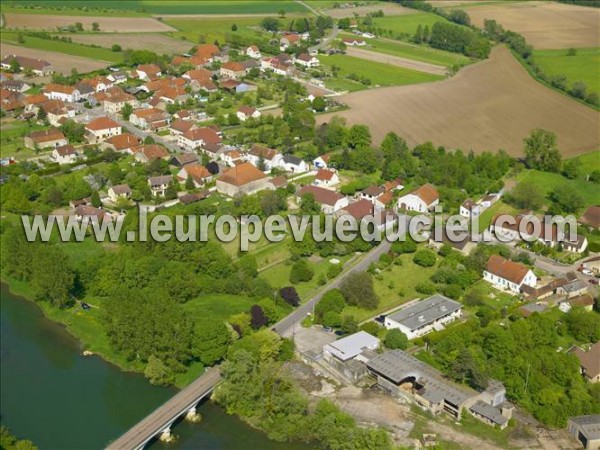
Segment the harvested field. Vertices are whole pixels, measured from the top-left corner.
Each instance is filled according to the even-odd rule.
[[[3,56],[7,54],[15,54],[28,57],[46,60],[51,63],[55,71],[70,75],[72,68],[76,68],[80,74],[101,69],[106,67],[110,64],[92,59],[60,53],[23,47],[9,44],[2,43],[1,49]]]
[[[61,27],[72,25],[76,22],[81,22],[85,30],[92,30],[92,22],[97,22],[102,32],[158,32],[175,31],[171,27],[153,18],[137,18],[80,16],[76,17],[70,16],[46,15],[5,13],[5,27],[8,28],[55,30]]]
[[[545,2],[533,1],[520,3],[496,4],[469,7],[465,8],[475,26],[482,27],[485,19],[494,19],[508,29],[522,34],[535,49],[555,49],[573,47],[600,47],[600,10],[595,8],[564,4]]]
[[[150,50],[160,54],[186,53],[193,46],[190,42],[171,38],[167,36],[153,34],[119,33],[121,34],[74,34],[69,36],[73,42],[91,45],[98,45],[109,48],[114,44],[119,44],[123,49],[144,50]]]
[[[324,14],[332,17],[335,19],[339,18],[352,17],[357,13],[360,17],[365,16],[369,13],[381,10],[384,12],[385,16],[395,15],[412,14],[418,11],[414,10],[415,9],[406,8],[396,4],[386,3],[378,3],[373,5],[348,8],[325,9],[320,11]]]
[[[370,127],[375,142],[379,143],[388,131],[395,131],[412,145],[430,141],[437,145],[478,152],[502,149],[515,156],[522,155],[523,139],[535,128],[544,128],[557,133],[559,146],[564,157],[574,156],[600,148],[600,130],[598,126],[600,113],[536,82],[514,58],[506,47],[501,46],[493,49],[490,59],[464,68],[455,77],[439,82],[408,86],[393,87],[354,93],[338,97],[352,109],[336,114],[347,119],[350,124],[365,124]],[[332,115],[328,114],[317,118],[318,123],[327,122]]]
[[[371,51],[358,48],[349,47],[346,51],[347,55],[363,59],[386,64],[389,64],[414,70],[427,73],[444,76],[447,71],[445,67],[396,56],[388,55]]]

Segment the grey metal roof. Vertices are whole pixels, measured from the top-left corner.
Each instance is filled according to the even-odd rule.
[[[379,346],[379,339],[364,331],[360,331],[328,344],[322,348],[343,361],[353,358],[360,354],[363,350]]]
[[[283,157],[283,161],[286,163],[295,165],[299,165],[302,163],[302,159],[293,155],[286,155]]]
[[[508,422],[508,418],[502,416],[500,409],[484,402],[479,400],[471,406],[470,410],[477,414],[482,416],[501,426]]]
[[[439,294],[437,294],[388,316],[388,319],[392,320],[404,326],[410,330],[416,330],[460,309],[463,306],[459,303]]]
[[[435,403],[445,400],[454,405],[460,405],[478,393],[468,388],[463,388],[443,379],[443,375],[434,368],[401,350],[393,350],[379,355],[368,361],[367,366],[370,370],[375,372],[390,380],[396,384],[400,384],[404,379],[413,378],[424,387],[418,391],[419,395],[428,400]]]
[[[568,420],[578,425],[581,430],[586,436],[588,440],[600,439],[600,415],[587,415],[583,416],[571,417]]]
[[[582,280],[575,280],[571,282],[566,284],[561,287],[563,289],[568,293],[575,292],[579,291],[583,289],[587,289],[587,283]]]

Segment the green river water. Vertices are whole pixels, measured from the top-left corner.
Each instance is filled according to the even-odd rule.
[[[10,294],[6,285],[2,283],[0,303],[1,334],[0,347],[0,408],[1,422],[20,438],[32,440],[40,449],[72,450],[101,449],[175,393],[176,389],[151,386],[142,375],[126,373],[96,357],[82,357],[79,343],[60,325],[46,319],[36,304]],[[151,449],[277,450],[307,450],[307,446],[272,442],[262,433],[251,428],[235,417],[228,415],[220,408],[207,400],[198,408],[203,417],[201,424],[190,424],[181,420],[172,431],[178,438],[177,443],[167,447],[158,442],[151,444]]]

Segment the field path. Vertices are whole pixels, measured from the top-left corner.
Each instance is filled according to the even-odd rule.
[[[558,145],[564,158],[600,149],[600,113],[535,81],[504,45],[493,48],[489,59],[464,68],[454,77],[438,82],[364,90],[337,97],[349,106],[350,110],[317,116],[317,124],[329,121],[333,114],[346,118],[349,124],[364,124],[369,126],[375,143],[380,143],[388,131],[394,131],[414,146],[428,141],[451,149],[458,148],[480,152],[504,149],[513,156],[521,156],[523,152],[523,139],[529,135],[532,129],[541,128],[552,131],[557,134]]]
[[[423,62],[401,57],[376,52],[360,48],[348,47],[345,52],[350,56],[381,63],[389,64],[426,73],[445,76],[448,70],[443,66]]]
[[[23,47],[2,42],[1,47],[2,57],[9,54],[14,54],[32,58],[42,59],[50,62],[55,71],[65,74],[70,74],[72,69],[76,68],[80,74],[105,68],[113,63],[77,56],[69,55],[62,53]]]

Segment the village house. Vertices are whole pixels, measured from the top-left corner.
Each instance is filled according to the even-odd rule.
[[[50,83],[45,86],[43,90],[43,94],[50,99],[55,100],[59,100],[72,103],[80,101],[80,91],[73,86],[62,85],[60,84]]]
[[[245,54],[249,57],[255,59],[261,59],[262,55],[259,49],[256,45],[251,45],[246,49]]]
[[[482,210],[481,206],[477,203],[471,199],[466,199],[461,205],[459,209],[459,214],[462,216],[467,218],[479,216],[481,214]]]
[[[148,180],[148,184],[151,190],[152,195],[156,197],[159,196],[164,196],[166,192],[167,188],[173,184],[173,177],[170,175],[165,175],[161,176],[150,177]]]
[[[306,68],[314,68],[319,66],[320,62],[318,58],[305,53],[299,55],[299,56],[295,58],[294,62]]]
[[[258,119],[261,115],[260,111],[250,106],[245,105],[241,105],[238,109],[236,113],[237,117],[242,123],[251,118]]]
[[[237,150],[232,150],[230,151],[222,154],[221,156],[221,160],[226,163],[230,167],[243,162],[243,155]]]
[[[89,143],[100,143],[111,137],[122,134],[122,129],[121,125],[105,116],[94,119],[94,120],[85,125],[85,129]]]
[[[190,98],[190,94],[186,90],[184,86],[175,86],[173,87],[168,87],[157,91],[155,95],[162,100],[169,104],[183,103]]]
[[[222,140],[215,131],[208,127],[203,127],[201,128],[194,128],[182,134],[178,135],[178,145],[179,147],[188,151],[193,151],[209,144],[219,144]]]
[[[149,108],[145,109],[139,109],[132,112],[128,120],[134,125],[144,130],[152,130],[154,131],[166,128],[168,126],[170,119],[170,115],[165,111],[155,108]]]
[[[320,169],[317,173],[312,185],[328,189],[335,189],[336,186],[340,184],[340,179],[335,169]]]
[[[364,46],[367,44],[366,41],[360,38],[354,37],[345,37],[341,39],[343,43],[348,46]]]
[[[430,184],[426,184],[405,195],[398,198],[397,203],[398,210],[415,211],[425,213],[430,211],[439,204],[439,194],[435,187]]]
[[[301,40],[301,36],[296,34],[285,34],[284,36],[280,38],[280,51],[283,52],[285,51],[291,46],[297,45]]]
[[[470,238],[468,233],[464,233],[464,231],[459,229],[454,230],[451,228],[441,227],[441,238],[434,233],[431,233],[428,240],[428,245],[438,250],[444,245],[448,245],[457,251],[458,251],[467,257],[476,247],[477,243]],[[448,235],[449,230],[453,235],[451,239]]]
[[[106,78],[111,82],[115,84],[121,84],[126,82],[127,80],[127,75],[124,71],[121,71],[117,72],[111,72]]]
[[[195,188],[199,188],[205,184],[207,180],[211,179],[211,173],[203,165],[196,163],[186,165],[177,173],[177,178],[180,183],[186,183],[187,179],[190,178],[192,179]]]
[[[250,163],[245,162],[227,170],[216,180],[216,187],[218,192],[229,196],[234,197],[241,195],[249,195],[269,188],[268,185],[268,180],[265,174]]]
[[[52,125],[57,127],[61,126],[64,120],[74,118],[76,114],[76,111],[74,107],[70,105],[65,105],[62,101],[58,100],[49,100],[39,105],[39,109],[45,110],[47,116],[46,117],[47,121]]]
[[[108,196],[111,201],[116,203],[120,199],[128,199],[132,196],[132,191],[128,184],[121,184],[120,185],[116,185],[109,188],[107,192]]]
[[[313,167],[317,170],[322,169],[326,169],[328,168],[328,164],[331,156],[327,154],[325,154],[319,156],[312,161],[312,163]]]
[[[437,294],[411,305],[385,317],[384,326],[388,329],[399,329],[410,340],[420,337],[432,331],[443,329],[445,324],[449,323],[461,317],[462,309],[461,304],[442,295]]]
[[[180,168],[182,168],[187,165],[192,164],[198,163],[199,159],[197,154],[186,152],[188,153],[180,153],[172,156],[169,163],[171,165]]]
[[[506,259],[498,255],[492,255],[489,259],[486,268],[483,273],[484,279],[498,289],[507,290],[515,294],[519,293],[523,284],[535,288],[537,282],[537,278],[533,271],[523,265]]]
[[[106,77],[101,76],[97,76],[90,79],[85,79],[80,82],[83,84],[87,84],[93,88],[95,92],[107,91],[108,89],[113,87],[114,83]]]
[[[41,76],[51,75],[54,71],[51,65],[48,61],[16,55],[6,55],[0,63],[1,68],[8,71],[15,60],[17,62],[21,71],[25,71],[30,70],[34,75]]]
[[[28,83],[22,80],[9,79],[1,82],[1,87],[9,91],[18,93],[22,93],[30,89],[32,86]]]
[[[318,203],[321,207],[322,212],[326,214],[332,214],[348,206],[349,203],[348,198],[334,191],[316,186],[310,185],[301,187],[297,194],[298,200],[302,202],[302,197],[308,194],[313,196],[316,203]]]
[[[579,359],[580,365],[580,370],[583,377],[590,383],[596,383],[600,382],[600,342],[597,342],[589,348],[589,350],[585,351],[579,347],[572,348],[569,352],[574,354]]]
[[[308,165],[305,161],[298,157],[293,155],[288,154],[283,156],[280,162],[279,167],[288,172],[297,173],[303,173],[309,171]]]
[[[93,222],[100,222],[104,220],[112,220],[111,214],[101,208],[97,208],[90,205],[80,205],[75,208],[74,214],[78,222],[86,223],[89,224]]]
[[[588,227],[591,229],[596,229],[600,228],[600,206],[589,206],[583,214],[578,221],[579,223]]]
[[[148,145],[142,145],[133,149],[134,155],[136,160],[142,163],[146,164],[156,159],[168,160],[170,156],[169,152],[163,147],[157,144],[150,144]]]
[[[282,159],[282,155],[277,150],[268,148],[254,143],[246,155],[246,160],[261,170],[265,171],[269,171],[273,168],[279,166]]]
[[[178,136],[183,134],[189,131],[194,129],[198,129],[198,127],[193,121],[189,120],[177,119],[179,120],[172,121],[169,128],[170,134],[174,136]]]
[[[133,108],[137,106],[137,99],[132,95],[123,91],[119,87],[115,87],[100,93],[96,97],[101,104],[102,102],[103,110],[109,114],[116,114],[121,112],[125,105],[131,105]]]
[[[242,77],[246,75],[246,69],[243,63],[230,61],[222,65],[220,69],[220,76],[233,79],[237,79]]]
[[[595,275],[599,275],[600,273],[600,256],[590,258],[582,263],[582,269],[589,274]]]
[[[153,64],[143,64],[138,66],[135,70],[139,79],[146,81],[152,81],[158,79],[162,74],[161,69],[157,65]]]
[[[52,159],[56,162],[61,165],[74,163],[77,161],[78,155],[75,149],[72,145],[68,144],[58,147],[54,148],[52,152]]]
[[[569,312],[573,308],[580,308],[590,312],[593,310],[594,304],[594,298],[589,294],[585,294],[569,298],[568,298],[559,302],[558,305],[559,310],[565,313]]]
[[[567,299],[585,294],[588,289],[588,283],[582,280],[576,279],[574,280],[562,285],[557,288],[557,294],[565,295]]]
[[[68,144],[68,141],[60,130],[56,128],[51,128],[47,130],[34,131],[32,132],[24,138],[24,143],[27,148],[33,149],[37,148],[42,149],[50,147],[54,148],[63,146]]]
[[[113,136],[107,139],[101,144],[101,148],[115,151],[120,152],[124,152],[129,154],[133,154],[133,148],[140,146],[140,139],[133,135],[128,133],[118,134],[120,135]]]

